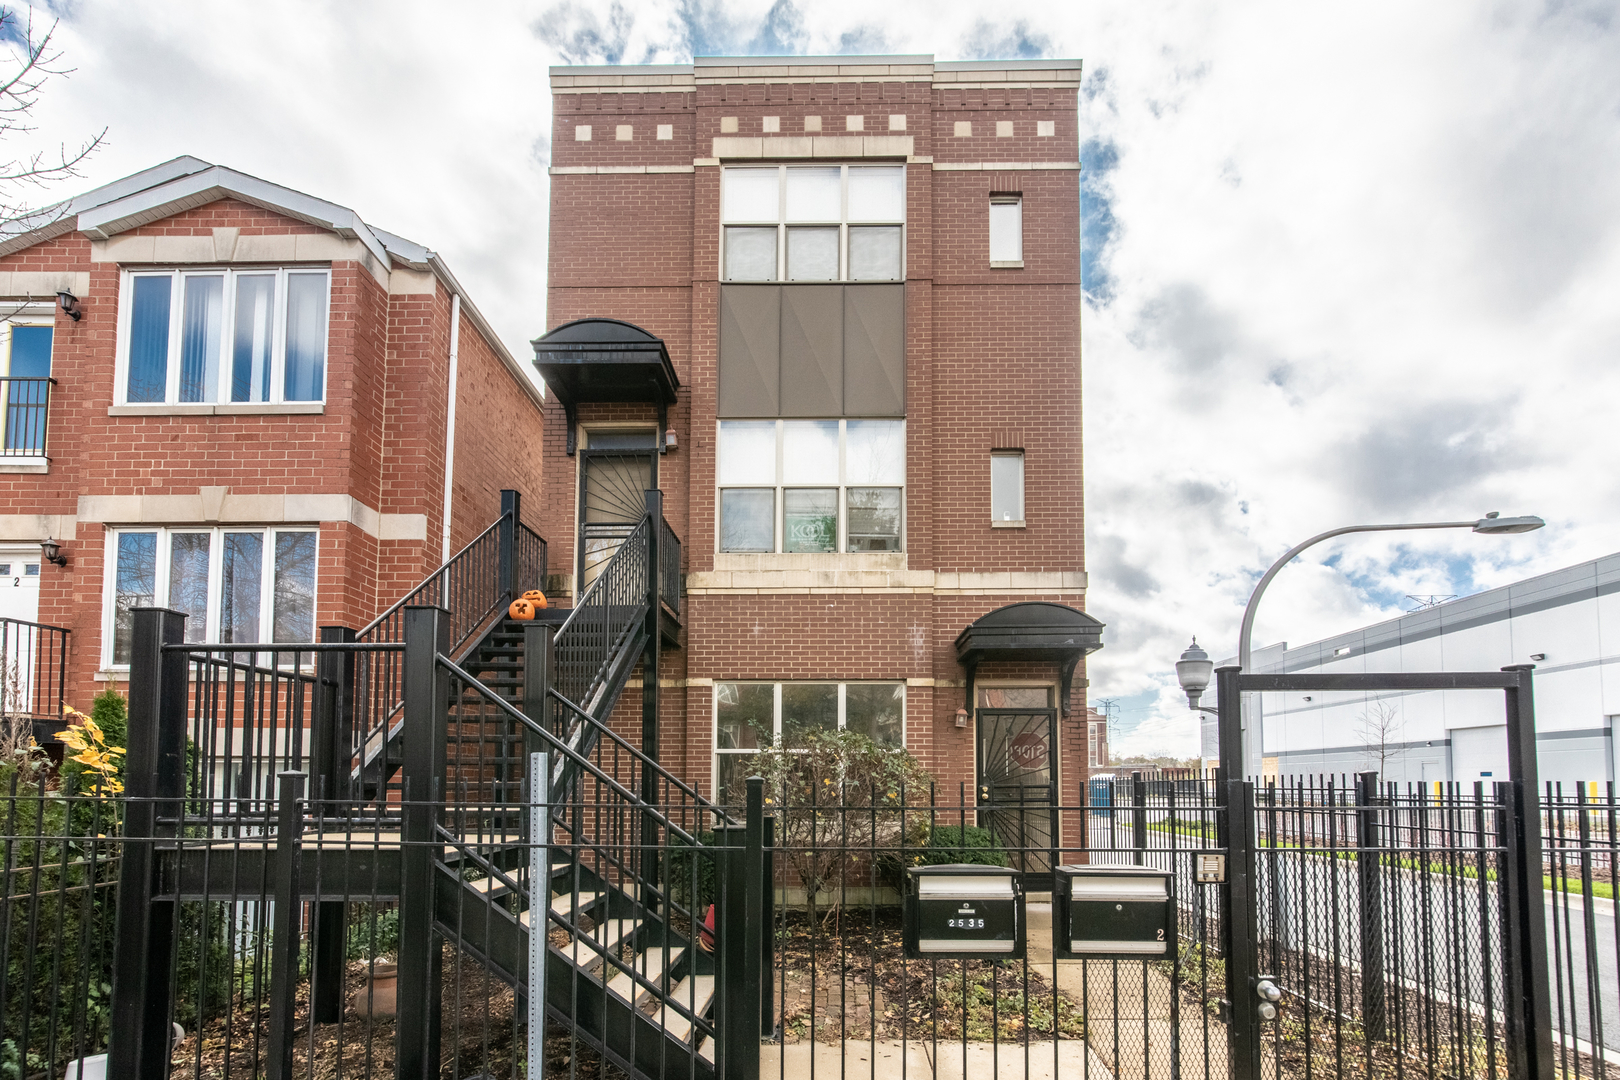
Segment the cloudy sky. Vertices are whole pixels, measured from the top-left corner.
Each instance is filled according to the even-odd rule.
[[[1538,512],[1550,527],[1525,537],[1360,538],[1317,550],[1276,580],[1259,619],[1257,642],[1305,642],[1410,609],[1407,594],[1466,594],[1620,549],[1620,79],[1620,28],[1612,2],[1487,2],[1156,4],[663,0],[639,2],[314,3],[63,0],[51,7],[73,76],[50,85],[38,115],[39,139],[75,141],[106,127],[107,144],[63,195],[187,152],[331,199],[443,253],[516,354],[544,327],[549,64],[681,62],[698,53],[932,52],[939,59],[1051,56],[1083,58],[1086,441],[1090,610],[1110,626],[1091,667],[1092,695],[1120,703],[1118,750],[1196,753],[1196,727],[1173,687],[1172,663],[1193,633],[1217,656],[1233,653],[1243,602],[1264,566],[1298,539],[1340,524]]]

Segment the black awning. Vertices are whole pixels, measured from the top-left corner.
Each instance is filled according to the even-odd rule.
[[[1082,657],[1101,648],[1104,624],[1080,610],[1051,602],[1032,601],[1008,605],[990,612],[963,629],[956,639],[957,657],[967,670],[970,695],[976,667],[982,662],[993,660],[1029,660],[1053,662],[1059,665],[1062,682],[1060,702],[1065,714],[1073,671]]]
[[[614,319],[594,318],[565,323],[532,342],[535,352],[535,363],[547,385],[561,403],[569,407],[584,403],[611,402],[644,402],[662,406],[674,405],[679,384],[664,341],[636,326]]]

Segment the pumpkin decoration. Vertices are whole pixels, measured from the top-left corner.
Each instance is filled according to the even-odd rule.
[[[522,599],[530,602],[534,607],[536,611],[545,610],[548,606],[547,600],[543,592],[539,590],[528,590],[523,593],[521,597]]]
[[[509,608],[509,617],[515,620],[530,621],[536,617],[536,606],[527,599],[520,598],[512,602]]]

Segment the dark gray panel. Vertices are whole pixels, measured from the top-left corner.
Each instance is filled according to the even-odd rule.
[[[877,417],[903,417],[905,413],[905,286],[900,284],[846,286],[844,298],[844,382],[843,415]]]
[[[781,416],[831,417],[840,415],[843,409],[843,373],[844,319],[843,286],[835,285],[781,286]]]
[[[718,415],[722,418],[779,416],[781,287],[774,285],[723,285],[720,290]]]

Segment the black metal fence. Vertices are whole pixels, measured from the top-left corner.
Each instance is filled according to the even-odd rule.
[[[0,618],[0,722],[5,723],[5,740],[25,742],[30,735],[43,744],[64,726],[65,684],[71,632],[65,628],[9,618]]]

